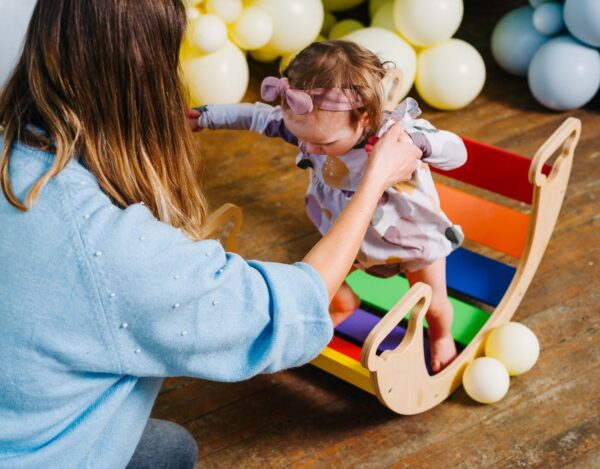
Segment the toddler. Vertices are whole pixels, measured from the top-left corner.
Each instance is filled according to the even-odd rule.
[[[266,102],[280,99],[281,105],[273,107],[265,104],[210,105],[201,107],[191,120],[192,128],[224,128],[253,130],[268,136],[275,136],[299,147],[296,165],[311,172],[306,197],[306,209],[309,217],[323,235],[328,230],[352,196],[361,179],[370,151],[378,138],[396,121],[404,128],[403,139],[416,145],[422,152],[422,163],[411,179],[388,188],[382,195],[355,262],[355,267],[383,277],[404,273],[411,285],[419,281],[429,284],[433,292],[432,301],[426,316],[429,326],[432,372],[437,373],[453,360],[457,353],[451,333],[453,310],[447,296],[444,259],[464,240],[460,227],[453,224],[442,211],[428,165],[447,170],[461,166],[466,160],[466,149],[461,139],[452,133],[435,129],[428,121],[418,118],[420,111],[416,101],[408,97],[391,112],[385,111],[382,84],[387,70],[376,55],[353,43],[341,40],[332,40],[312,44],[300,52],[284,71],[282,78],[268,77],[262,82],[261,95]],[[359,299],[345,283],[337,293],[330,306],[332,313],[347,315],[359,307]]]

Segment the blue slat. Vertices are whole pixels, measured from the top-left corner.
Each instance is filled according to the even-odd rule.
[[[494,307],[498,305],[513,278],[516,269],[503,263],[471,251],[459,247],[447,257],[447,283],[449,288],[464,294]]]

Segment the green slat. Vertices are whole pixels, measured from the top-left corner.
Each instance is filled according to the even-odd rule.
[[[389,311],[409,289],[409,282],[403,276],[395,276],[385,279],[373,276],[357,269],[347,277],[346,281],[364,303],[371,306],[384,311]],[[454,317],[452,327],[452,333],[455,341],[464,346],[468,345],[490,316],[487,312],[453,297],[449,297],[454,309]]]

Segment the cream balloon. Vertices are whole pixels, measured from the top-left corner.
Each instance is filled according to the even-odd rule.
[[[385,29],[374,27],[371,27],[352,32],[348,35],[343,37],[343,39],[355,42],[376,54],[383,61],[389,61],[393,63],[397,69],[401,70],[403,75],[403,80],[399,92],[399,99],[403,99],[408,93],[414,82],[417,65],[416,53],[412,47],[398,35]]]
[[[393,2],[388,2],[381,6],[374,15],[370,26],[383,28],[398,34],[398,32],[394,21],[393,12],[394,6]]]
[[[440,43],[452,37],[460,25],[463,15],[463,0],[395,0],[393,14],[397,30],[409,41],[413,44],[422,47],[429,46]]]
[[[508,372],[501,362],[493,358],[482,357],[476,359],[467,365],[462,378],[463,386],[468,395],[477,402],[488,404],[494,403],[502,399],[506,394],[510,385],[510,380]]]
[[[265,9],[272,17],[274,26],[273,35],[268,44],[279,55],[298,51],[310,44],[319,33],[323,22],[324,13],[323,6],[320,0],[254,0],[251,4]]]
[[[205,5],[207,13],[220,17],[225,23],[230,23],[238,19],[242,12],[243,9],[242,0],[206,0],[206,5]]]
[[[217,16],[209,14],[205,14],[193,21],[190,26],[189,37],[191,44],[201,52],[206,53],[211,53],[222,47],[227,39],[227,29],[224,22]]]
[[[445,42],[429,48],[424,49],[419,53],[418,60],[417,74],[415,84],[417,90],[423,99],[432,106],[444,110],[453,110],[462,108],[472,102],[480,93],[484,85],[486,74],[485,65],[481,56],[475,48],[464,41],[457,39],[451,39]]]
[[[186,15],[188,22],[192,22],[198,19],[201,15],[200,11],[197,8],[193,7],[188,7],[190,8],[186,8]]]
[[[248,65],[244,53],[228,40],[219,50],[211,54],[182,59],[183,78],[191,97],[191,105],[233,103],[240,102],[247,90],[249,74]]]
[[[349,9],[354,7],[365,1],[363,0],[323,0],[323,4],[324,8],[328,11],[341,11]]]
[[[258,49],[266,45],[270,40],[273,34],[273,21],[270,15],[264,9],[254,6],[250,6],[243,10],[242,14],[233,24],[230,28],[231,37],[237,45],[246,50],[251,50]]]
[[[353,19],[345,19],[335,24],[331,29],[329,35],[329,39],[338,39],[351,33],[351,32],[359,30],[364,28],[363,24],[357,20]]]
[[[536,362],[539,356],[540,348],[538,340],[534,333],[525,325],[515,322],[508,322],[493,329],[487,336],[485,346],[485,352],[486,356],[494,358],[501,362],[507,369],[510,375],[513,376],[524,373],[532,368]]]

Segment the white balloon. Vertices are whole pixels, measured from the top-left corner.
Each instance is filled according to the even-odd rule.
[[[450,38],[457,31],[463,16],[463,0],[394,0],[394,21],[400,34],[413,44],[422,47],[429,46],[440,43]]]
[[[243,9],[242,0],[206,0],[206,9],[207,13],[216,15],[222,19],[226,23],[230,23],[238,19],[242,12]]]
[[[188,88],[191,99],[191,105],[233,103],[240,102],[247,90],[249,74],[248,65],[244,53],[230,41],[226,41],[223,47],[214,53],[200,56],[183,58],[182,63],[183,78]]]
[[[254,6],[250,6],[244,10],[239,18],[233,24],[230,29],[231,33],[231,37],[237,45],[246,50],[252,50],[260,48],[267,44],[270,40],[273,34],[274,25],[271,16],[262,8]]]
[[[483,357],[476,359],[467,365],[462,378],[464,389],[470,397],[478,402],[488,404],[497,402],[505,396],[510,386],[510,380],[508,372],[501,362],[493,358]]]
[[[227,39],[227,29],[222,19],[214,15],[208,14],[201,16],[192,23],[189,35],[190,43],[200,51],[204,53],[211,53],[222,47]]]
[[[352,41],[364,47],[374,53],[383,61],[389,61],[394,63],[396,68],[402,71],[403,75],[403,81],[400,87],[399,95],[399,99],[403,99],[408,93],[414,82],[417,66],[417,58],[414,49],[398,35],[388,30],[375,27],[369,27],[350,33],[342,38],[346,40]]]
[[[318,35],[323,23],[324,13],[323,6],[320,0],[254,0],[251,4],[265,9],[273,19],[274,28],[273,35],[268,44],[272,50],[276,51],[278,55],[299,51],[311,43]]]
[[[27,27],[37,0],[0,0],[0,87],[2,87],[12,71],[20,55]]]

